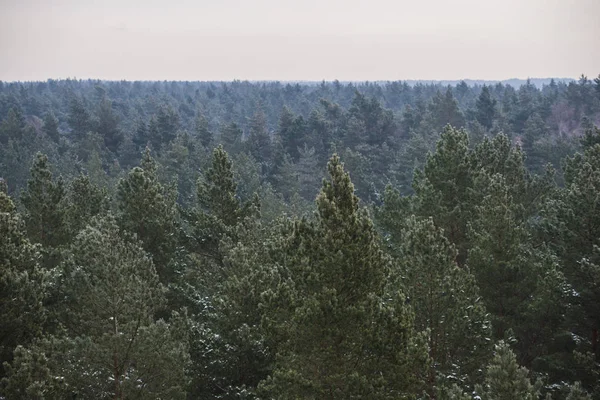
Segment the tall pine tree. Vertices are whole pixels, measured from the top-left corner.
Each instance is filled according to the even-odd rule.
[[[329,163],[328,168],[331,179],[325,182],[317,200],[318,215],[314,223],[303,220],[294,222],[280,257],[283,273],[281,284],[268,301],[266,316],[272,321],[280,341],[274,373],[262,386],[268,396],[284,399],[301,398],[376,398],[380,399],[408,397],[419,391],[426,358],[425,349],[412,328],[412,314],[397,287],[386,285],[394,263],[379,247],[379,239],[366,210],[360,208],[351,182],[338,157],[334,156]]]

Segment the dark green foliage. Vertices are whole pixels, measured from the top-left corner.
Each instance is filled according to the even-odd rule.
[[[65,221],[71,236],[74,236],[89,223],[92,217],[104,213],[108,210],[108,195],[105,188],[100,188],[92,183],[88,175],[82,175],[72,180],[67,187]]]
[[[169,105],[163,105],[158,109],[158,113],[152,116],[149,120],[147,127],[147,133],[144,125],[139,125],[136,135],[136,141],[145,145],[149,143],[151,144],[154,151],[158,151],[162,149],[162,147],[172,141],[176,136],[177,131],[180,127],[180,117],[176,111]],[[148,136],[145,142],[144,140],[144,136]]]
[[[408,298],[415,312],[415,327],[420,330],[429,329],[429,355],[432,361],[429,374],[430,392],[434,393],[433,386],[446,381],[472,386],[479,379],[478,370],[489,354],[491,342],[491,326],[474,277],[467,268],[457,266],[455,259],[456,253],[454,247],[443,235],[442,231],[435,227],[431,219],[421,221],[411,218],[405,221],[407,227],[400,231],[394,231],[392,236],[400,264],[399,273]],[[385,213],[380,218],[392,220],[393,216]]]
[[[544,139],[547,131],[546,125],[541,117],[538,113],[533,113],[527,120],[525,124],[521,141],[523,150],[527,155],[527,164],[533,171],[540,172],[543,168],[543,158],[540,153],[539,144],[540,139]]]
[[[197,169],[205,164],[205,159],[208,153],[195,137],[192,136],[185,131],[179,131],[175,139],[164,148],[159,159],[160,166],[159,171],[160,181],[177,183],[177,198],[179,203],[189,205],[192,201],[195,190],[195,184],[197,177]]]
[[[461,264],[465,260],[466,232],[467,222],[471,211],[469,197],[473,178],[469,161],[469,148],[467,132],[463,130],[457,130],[448,125],[445,128],[437,145],[436,152],[427,156],[427,160],[422,171],[417,171],[414,178],[413,187],[418,200],[415,204],[416,215],[423,216],[433,216],[436,226],[443,228],[446,236],[458,249],[458,260]]]
[[[350,108],[349,109],[350,118],[353,118],[364,127],[364,137],[357,132],[352,135],[354,140],[372,145],[380,145],[387,141],[388,143],[395,132],[395,125],[391,111],[383,109],[380,102],[373,98],[368,99],[363,94],[356,92]]]
[[[178,114],[172,107],[168,106],[164,106],[159,109],[156,119],[156,123],[158,132],[158,137],[156,140],[158,144],[168,143],[175,138],[175,136],[180,125],[180,118]]]
[[[78,141],[84,135],[92,128],[92,124],[90,115],[82,99],[78,97],[72,97],[70,104],[68,121],[72,131],[73,140]]]
[[[9,140],[7,144],[0,146],[0,174],[7,184],[9,193],[17,193],[23,190],[27,183],[30,176],[30,171],[31,163],[39,149],[41,145],[33,129],[24,129],[24,137],[20,140]]]
[[[145,121],[142,120],[137,122],[137,125],[132,140],[136,147],[139,148],[144,147],[148,144],[150,139],[147,125]]]
[[[52,112],[50,112],[45,115],[44,120],[43,131],[50,139],[56,143],[59,143],[60,137],[60,133],[58,127],[58,121]]]
[[[489,130],[493,127],[494,120],[496,113],[496,107],[497,101],[493,98],[491,94],[488,86],[484,85],[481,93],[478,98],[476,102],[475,111],[475,117],[478,122],[487,129]]]
[[[305,200],[311,201],[315,198],[319,188],[321,175],[318,168],[318,161],[314,147],[309,149],[306,144],[303,148],[298,149],[299,158],[297,162],[293,162],[291,157],[286,154],[278,176],[278,190],[289,200],[295,195],[301,196]]]
[[[13,203],[4,191],[0,189],[0,322],[0,364],[11,360],[13,349],[18,345],[25,345],[42,333],[42,325],[45,319],[45,311],[43,307],[43,302],[46,296],[47,274],[41,270],[39,263],[41,259],[39,247],[32,244],[26,237],[24,224]],[[0,369],[0,376],[4,375],[4,365]]]
[[[25,209],[24,218],[29,238],[32,242],[41,244],[45,247],[55,247],[65,242],[66,229],[65,224],[65,207],[64,203],[65,191],[62,177],[55,181],[50,170],[50,166],[46,155],[38,153],[31,168],[31,178],[28,182],[27,189],[21,196],[21,201]]]
[[[204,147],[208,147],[212,143],[213,139],[213,134],[210,130],[208,122],[206,118],[202,113],[198,113],[195,123],[194,129],[197,136],[201,143]]]
[[[253,326],[249,326],[248,311],[256,315],[258,311],[248,299],[257,295],[246,291],[240,304],[235,294],[239,294],[236,278],[247,280],[254,271],[244,270],[247,274],[239,275],[240,267],[235,267],[231,254],[232,247],[246,245],[250,249],[238,258],[245,265],[264,251],[255,242],[259,235],[260,227],[257,222],[259,215],[259,204],[256,195],[252,201],[242,202],[237,195],[232,163],[223,148],[219,146],[213,153],[211,166],[203,177],[198,181],[197,206],[186,215],[187,228],[189,232],[187,244],[194,262],[193,267],[187,270],[185,278],[180,285],[187,303],[195,314],[195,324],[192,332],[191,355],[194,362],[194,376],[190,393],[201,398],[250,398],[252,391],[266,375],[265,349],[260,335]],[[208,305],[208,299],[201,297],[211,293],[215,304]],[[239,253],[247,248],[240,246]],[[242,315],[239,306],[245,311]]]
[[[233,226],[238,223],[243,216],[241,214],[241,207],[240,202],[236,195],[236,189],[237,185],[234,181],[232,165],[227,154],[223,148],[219,147],[213,151],[212,162],[212,167],[207,171],[204,181],[200,181],[198,185],[198,201],[200,209],[209,211],[213,215],[220,220],[227,226]]]
[[[97,114],[97,121],[95,129],[98,134],[104,139],[104,143],[107,149],[115,154],[123,138],[123,135],[119,127],[119,121],[113,110],[111,101],[106,98],[104,98],[100,104]]]
[[[219,142],[223,145],[224,149],[229,153],[234,154],[239,152],[241,148],[242,131],[236,123],[232,122],[232,123],[221,126]]]
[[[500,175],[493,175],[489,183],[482,203],[474,208],[474,221],[469,226],[469,235],[472,247],[469,253],[468,262],[481,288],[486,307],[491,312],[495,338],[502,339],[510,328],[519,340],[517,346],[521,363],[529,365],[538,357],[548,353],[554,335],[562,326],[564,312],[566,283],[559,269],[556,257],[543,246],[533,246],[529,241],[526,226],[518,219],[521,212],[520,205],[515,203],[507,188],[505,181]]]
[[[444,93],[438,92],[432,99],[429,105],[424,123],[426,128],[433,132],[440,132],[446,125],[450,125],[456,128],[463,128],[465,123],[464,117],[458,106],[457,102],[453,95],[452,91],[449,87]]]
[[[580,382],[575,382],[575,384],[571,387],[568,395],[566,399],[567,400],[592,400],[592,398],[581,386]]]
[[[556,198],[548,201],[545,212],[547,217],[544,229],[549,242],[553,245],[563,264],[563,271],[573,288],[570,302],[577,308],[568,316],[573,319],[574,331],[585,338],[585,351],[591,351],[595,356],[596,362],[600,361],[600,345],[598,335],[600,324],[598,301],[600,294],[598,283],[598,265],[600,261],[598,249],[600,234],[600,220],[598,190],[600,190],[600,145],[597,144],[586,149],[583,155],[579,153],[565,161],[565,186]]]
[[[54,376],[60,376],[64,386],[62,390],[64,398],[76,395],[86,398],[185,398],[185,368],[187,361],[186,336],[176,317],[170,325],[161,320],[154,322],[153,316],[164,301],[162,288],[152,262],[141,247],[120,231],[113,218],[95,220],[77,235],[70,247],[69,255],[61,267],[60,286],[62,307],[59,313],[64,331],[56,337],[49,336],[34,344],[29,352],[19,351],[7,379],[9,389],[29,369],[39,370],[48,367],[51,375],[36,385],[52,389]]]
[[[7,377],[0,380],[0,393],[10,399],[23,400],[31,400],[60,399],[63,394],[60,389],[63,381],[59,378],[53,380],[48,364],[48,359],[44,353],[27,349],[19,345],[14,352],[14,360],[11,364],[5,363]]]
[[[11,108],[6,116],[0,124],[0,144],[5,145],[11,140],[19,141],[23,137],[23,133],[25,129],[24,118],[19,108]]]
[[[188,222],[193,233],[193,249],[202,255],[211,259],[219,264],[223,261],[222,241],[228,238],[237,241],[237,227],[245,222],[245,218],[254,218],[258,216],[259,205],[256,197],[251,201],[242,203],[237,194],[237,185],[234,179],[232,163],[222,146],[213,151],[212,164],[205,175],[197,183],[197,206],[190,215],[190,219]]]
[[[299,152],[304,146],[306,142],[306,125],[303,117],[294,115],[292,111],[288,107],[284,107],[279,118],[277,134],[280,139],[283,152],[287,153],[296,161],[299,157]]]
[[[584,135],[581,139],[581,144],[584,149],[585,150],[592,147],[597,144],[600,144],[600,130],[599,128],[595,126],[585,130]]]
[[[539,398],[541,382],[531,383],[528,370],[517,363],[516,357],[507,344],[500,342],[496,348],[496,353],[487,368],[484,384],[478,387],[476,391],[482,400],[511,400],[515,399],[530,400],[535,400]]]
[[[365,210],[359,208],[352,184],[338,157],[334,155],[328,166],[331,181],[324,181],[322,190],[317,199],[318,216],[314,224],[304,220],[294,222],[286,242],[282,281],[268,304],[274,309],[269,315],[281,342],[273,374],[262,386],[262,390],[276,398],[397,398],[416,393],[420,387],[425,359],[424,348],[412,327],[412,314],[404,303],[404,297],[397,287],[387,286],[386,282],[393,270],[393,261],[379,248],[374,227]]]
[[[246,144],[249,154],[253,156],[259,163],[267,163],[270,159],[272,155],[272,147],[270,134],[267,126],[265,114],[260,104],[249,122],[249,130]]]
[[[598,208],[600,159],[598,82],[582,77],[577,81],[528,81],[523,86],[395,82],[310,83],[248,82],[143,82],[75,80],[0,83],[0,363],[0,397],[11,399],[119,398],[260,399],[336,398],[391,399],[537,399],[539,390],[556,400],[599,398],[599,298],[600,254]],[[337,150],[346,166],[335,156],[329,163],[329,179],[319,188],[327,160]],[[501,343],[492,362],[494,341],[509,340],[513,352]],[[367,208],[376,211],[377,231],[372,224]],[[5,192],[22,201],[15,207]],[[532,378],[543,378],[543,389]]]
[[[157,172],[157,164],[150,154],[150,150],[146,148],[139,167],[133,168],[126,177],[120,180],[117,187],[117,194],[118,220],[121,228],[135,234],[142,243],[145,250],[151,254],[162,282],[166,283],[173,272],[169,265],[175,251],[178,214],[175,206],[176,192],[164,186],[158,181]]]
[[[193,362],[193,378],[190,393],[191,397],[211,399],[256,399],[256,389],[260,382],[269,376],[273,367],[274,351],[273,342],[260,322],[264,314],[261,306],[263,293],[277,284],[277,276],[271,272],[267,265],[270,255],[269,250],[280,241],[278,229],[273,229],[271,235],[264,235],[259,224],[252,224],[242,242],[226,244],[227,240],[223,244],[228,248],[226,261],[221,272],[212,283],[212,300],[199,298],[196,304],[203,307],[198,314],[196,324],[192,330],[191,354]],[[206,285],[199,284],[200,293],[207,293]]]

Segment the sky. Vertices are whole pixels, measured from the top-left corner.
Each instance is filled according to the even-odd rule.
[[[600,72],[600,0],[254,0],[0,0],[0,81],[39,80],[66,78],[120,80],[342,80],[442,80],[475,79],[497,80],[533,77],[577,78],[582,74],[595,78]]]

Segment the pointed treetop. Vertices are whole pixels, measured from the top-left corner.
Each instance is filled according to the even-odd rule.
[[[478,385],[476,390],[483,398],[491,400],[510,400],[515,399],[530,400],[534,400],[538,399],[541,382],[531,383],[528,370],[518,364],[515,355],[507,344],[501,341],[496,348],[496,354],[490,363],[487,368],[484,387]]]
[[[198,184],[198,200],[202,208],[212,213],[220,219],[227,225],[234,225],[237,223],[240,211],[240,202],[236,195],[237,185],[234,179],[232,162],[221,144],[213,150],[212,165],[206,173],[204,180],[200,180]]]
[[[152,174],[156,172],[157,168],[157,164],[153,157],[151,155],[151,150],[147,145],[142,155],[142,159],[140,162],[140,166],[144,171]]]
[[[322,189],[317,198],[317,205],[320,216],[323,220],[336,219],[342,220],[356,213],[359,201],[358,197],[354,193],[354,186],[350,179],[349,173],[344,170],[344,166],[337,154],[334,154],[328,163],[328,171],[332,180],[324,180]]]
[[[7,193],[7,189],[5,181],[0,177],[0,213],[13,213],[16,209],[14,204],[10,198]]]

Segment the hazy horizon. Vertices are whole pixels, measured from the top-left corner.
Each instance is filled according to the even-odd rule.
[[[15,83],[28,83],[69,80],[80,81],[121,82],[140,82],[144,83],[161,82],[175,82],[180,83],[184,82],[197,83],[225,83],[238,82],[261,83],[285,83],[311,85],[318,85],[323,82],[330,83],[337,81],[342,84],[374,84],[390,82],[405,82],[411,86],[418,84],[445,84],[455,85],[461,82],[465,82],[469,85],[501,83],[510,84],[518,83],[523,84],[529,80],[535,85],[540,87],[548,81],[564,82],[577,81],[581,76],[576,78],[564,77],[534,77],[502,79],[484,79],[468,78],[452,80],[440,79],[439,80],[431,79],[424,80],[418,79],[375,80],[364,79],[362,80],[341,80],[337,79],[327,80],[291,80],[271,79],[267,80],[237,79],[220,80],[182,79],[177,80],[157,79],[140,80],[138,79],[110,79],[70,77],[65,77],[28,80],[4,80],[0,79],[0,81],[8,84]]]
[[[49,4],[40,0],[0,0],[0,49],[3,61],[0,65],[0,81],[34,81],[63,78],[117,80],[230,81],[234,79],[256,81],[376,81],[399,80],[448,81],[465,79],[494,81],[533,78],[578,78],[582,73],[593,79],[600,71],[600,55],[593,49],[600,44],[600,27],[594,20],[600,12],[600,2],[593,0],[579,0],[571,2],[533,0],[526,3],[512,0],[497,3],[468,0],[449,2],[434,0],[417,2],[382,0],[365,1],[353,0],[333,0],[327,1],[223,0],[218,2],[182,0],[170,2],[167,8],[162,1],[96,1],[57,0]]]

